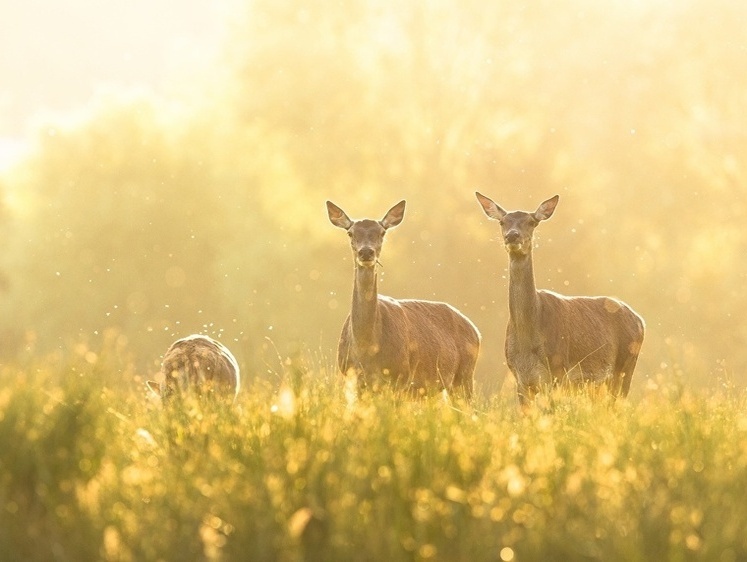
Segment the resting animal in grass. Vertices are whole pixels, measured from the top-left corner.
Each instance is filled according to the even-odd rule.
[[[236,360],[227,347],[212,338],[202,335],[191,335],[174,342],[168,349],[163,359],[160,372],[160,382],[148,381],[147,386],[165,402],[176,396],[184,395],[188,393],[199,396],[235,399],[240,387],[240,372]]]

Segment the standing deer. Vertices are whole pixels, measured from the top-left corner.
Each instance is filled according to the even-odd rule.
[[[500,222],[504,244],[509,256],[509,317],[505,346],[507,365],[516,378],[519,403],[524,409],[533,400],[538,390],[551,388],[557,385],[607,387],[612,398],[627,396],[644,335],[644,321],[627,304],[610,297],[564,296],[551,291],[536,290],[532,259],[532,235],[539,222],[551,218],[559,199],[557,195],[543,202],[535,212],[506,211],[489,198],[477,193],[477,198],[487,216]]]
[[[328,215],[332,224],[347,231],[353,252],[355,272],[351,311],[344,324],[338,346],[338,365],[343,374],[357,377],[359,388],[376,389],[385,383],[414,395],[422,395],[444,390],[458,394],[469,401],[473,392],[475,367],[480,345],[480,333],[469,319],[449,304],[422,300],[397,300],[377,293],[377,266],[385,234],[387,230],[400,224],[403,219],[406,201],[402,201],[390,209],[381,221],[366,219],[353,221],[337,206],[327,200]]]
[[[148,388],[159,396],[167,403],[172,397],[192,393],[199,396],[235,399],[240,387],[240,372],[236,360],[227,347],[210,337],[196,334],[175,341],[168,349],[163,359],[160,372],[160,382],[147,381]]]

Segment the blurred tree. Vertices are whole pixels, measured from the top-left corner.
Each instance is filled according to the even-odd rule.
[[[0,254],[1,254],[7,251],[7,241],[11,234],[10,230],[8,226],[9,214],[6,208],[5,199],[5,184],[0,180]],[[0,294],[8,291],[9,287],[9,279],[6,272],[0,268]]]
[[[531,111],[516,111],[512,104],[512,74],[522,72],[521,60],[502,67],[518,51],[511,40],[499,45],[512,26],[504,23],[518,8],[489,8],[495,17],[487,17],[474,5],[445,2],[425,5],[355,2],[344,5],[324,3],[301,7],[296,2],[256,2],[249,5],[231,44],[231,63],[238,69],[230,86],[232,123],[252,145],[243,151],[252,154],[259,203],[278,223],[284,237],[303,230],[312,236],[302,246],[305,250],[334,236],[323,212],[323,200],[334,199],[358,216],[375,216],[403,197],[408,199],[407,220],[382,259],[388,264],[383,290],[399,296],[424,296],[456,302],[469,313],[479,311],[482,279],[474,279],[474,290],[464,294],[464,278],[483,253],[465,235],[479,221],[473,188],[488,183],[552,184],[552,164],[561,144],[557,137],[541,135],[542,124]],[[332,347],[347,309],[352,274],[319,251],[295,255],[295,272],[329,272],[327,283],[334,297],[315,307],[313,316],[328,335],[326,345]],[[339,259],[348,259],[344,243],[339,244]],[[290,313],[311,305],[306,297]]]
[[[442,0],[422,4],[356,0],[342,4],[328,0],[304,6],[293,0],[259,0],[238,6],[215,77],[196,86],[199,102],[189,114],[173,116],[156,102],[106,103],[75,128],[44,128],[37,152],[24,171],[13,175],[14,193],[24,193],[35,212],[17,219],[2,262],[10,277],[10,298],[0,304],[1,328],[21,334],[30,326],[51,342],[114,323],[130,334],[162,334],[141,349],[144,356],[182,330],[218,330],[240,346],[239,355],[260,373],[267,363],[276,371],[275,347],[284,355],[306,347],[332,365],[336,339],[349,306],[352,266],[346,242],[328,223],[323,202],[330,198],[357,217],[379,215],[403,197],[409,201],[405,221],[386,245],[381,290],[396,296],[452,301],[473,319],[486,337],[478,372],[487,385],[498,385],[505,371],[502,348],[506,317],[506,259],[493,226],[485,221],[472,195],[477,188],[510,208],[530,209],[554,193],[562,194],[558,213],[538,232],[537,285],[570,294],[614,294],[631,303],[649,322],[639,370],[651,375],[674,363],[689,365],[704,382],[716,368],[747,372],[747,328],[737,314],[747,303],[744,293],[747,199],[740,196],[747,184],[743,115],[747,61],[742,33],[747,7],[727,0],[647,3],[543,0],[532,4]]]
[[[354,2],[342,8],[325,3],[303,8],[294,2],[254,2],[248,9],[231,44],[236,72],[233,93],[236,127],[259,131],[282,156],[265,160],[279,164],[281,182],[259,172],[267,203],[283,200],[298,212],[276,217],[287,226],[326,198],[352,197],[359,209],[384,208],[402,196],[409,198],[409,244],[391,245],[387,259],[397,264],[392,293],[445,298],[468,308],[483,329],[505,322],[504,298],[491,288],[500,273],[481,268],[493,246],[471,242],[486,231],[475,228],[479,215],[469,201],[474,187],[496,191],[509,206],[529,208],[556,191],[563,195],[563,218],[539,236],[548,243],[537,278],[541,285],[570,293],[614,293],[631,301],[651,321],[647,346],[653,355],[671,355],[673,346],[700,358],[698,368],[710,369],[720,346],[699,336],[704,325],[735,334],[732,324],[719,322],[731,309],[709,303],[705,286],[692,285],[701,275],[686,265],[693,248],[721,249],[720,284],[724,295],[741,274],[729,258],[745,244],[736,220],[728,233],[694,243],[695,229],[680,230],[673,217],[710,221],[724,200],[715,196],[726,175],[734,186],[746,175],[735,157],[745,139],[730,123],[738,123],[744,90],[738,77],[747,59],[738,42],[745,9],[724,1],[713,7],[697,0],[684,4],[601,4],[588,0],[527,6],[442,0],[428,5]],[[714,151],[714,137],[723,143],[724,158]],[[464,270],[479,272],[465,288]],[[744,213],[745,204],[728,205],[735,215]],[[488,359],[492,371],[499,370],[497,353]],[[487,289],[496,297],[487,305],[482,299]],[[346,294],[346,278],[334,291]],[[726,111],[729,118],[703,121]],[[724,33],[729,41],[708,41]]]
[[[106,98],[86,122],[66,129],[52,126],[42,132],[37,155],[28,162],[16,188],[33,204],[33,211],[17,224],[15,253],[8,260],[19,282],[14,285],[13,301],[5,308],[19,330],[34,329],[41,339],[56,341],[85,334],[113,325],[132,335],[173,327],[176,321],[193,324],[200,314],[219,312],[221,305],[214,296],[221,242],[226,236],[222,219],[224,202],[212,183],[210,162],[205,159],[206,139],[199,131],[182,131],[162,125],[158,107],[146,99],[123,103]]]

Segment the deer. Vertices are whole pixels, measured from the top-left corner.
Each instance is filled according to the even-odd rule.
[[[191,394],[201,397],[235,400],[240,388],[240,371],[237,361],[229,349],[218,341],[208,336],[198,334],[194,334],[174,341],[164,355],[160,370],[159,382],[153,381],[146,381],[147,387],[166,404],[174,398]]]
[[[524,411],[533,403],[540,390],[587,388],[592,396],[604,391],[613,400],[627,397],[644,336],[644,321],[631,307],[618,299],[606,296],[565,296],[549,290],[536,290],[532,254],[534,229],[552,216],[559,201],[558,195],[546,200],[533,212],[518,211],[508,212],[484,195],[476,191],[476,197],[487,217],[500,223],[502,239],[509,258],[509,315],[505,343],[506,362],[516,381],[519,404]]]
[[[329,219],[333,225],[346,231],[349,237],[354,260],[354,280],[351,311],[345,320],[339,340],[337,356],[338,367],[347,380],[355,380],[359,391],[376,391],[386,386],[414,397],[420,397],[444,391],[470,402],[474,389],[474,373],[481,341],[480,332],[466,316],[449,304],[425,300],[397,299],[379,294],[377,285],[379,260],[386,231],[402,223],[406,204],[404,200],[392,207],[381,220],[365,219],[354,221],[339,207],[330,201],[326,202]]]

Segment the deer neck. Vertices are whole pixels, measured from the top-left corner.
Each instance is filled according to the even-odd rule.
[[[376,326],[378,322],[378,306],[377,275],[375,267],[361,267],[356,264],[351,319],[353,336],[359,345],[373,345],[376,341]]]
[[[539,303],[534,278],[531,251],[526,255],[510,255],[509,287],[509,308],[510,320],[520,338],[530,340],[536,335],[537,327]]]

